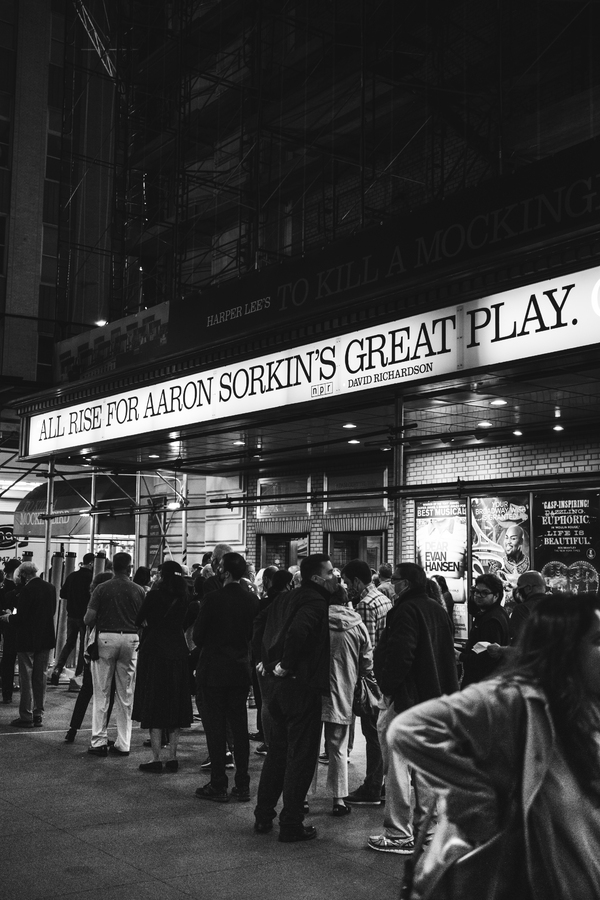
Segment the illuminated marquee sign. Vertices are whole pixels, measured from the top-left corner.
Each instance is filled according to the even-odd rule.
[[[26,456],[37,456],[150,432],[181,427],[375,388],[390,383],[401,385],[421,380],[600,343],[600,267],[467,302],[466,303],[307,344],[300,347],[126,391],[88,403],[74,405],[30,418]]]

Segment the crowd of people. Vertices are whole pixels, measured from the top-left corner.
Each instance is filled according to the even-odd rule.
[[[600,889],[600,607],[597,595],[550,594],[540,573],[527,569],[518,576],[510,616],[504,603],[504,584],[492,573],[477,576],[468,601],[472,621],[467,642],[455,646],[451,595],[443,578],[434,579],[412,561],[373,570],[363,559],[350,560],[339,572],[325,553],[308,555],[291,572],[271,566],[258,573],[231,546],[221,544],[191,572],[173,560],[163,563],[156,579],[146,566],[133,571],[131,555],[117,552],[108,571],[94,573],[95,558],[89,553],[59,589],[67,612],[66,638],[54,663],[56,592],[31,562],[7,561],[1,591],[3,653],[0,669],[3,703],[12,703],[14,666],[18,657],[20,684],[19,716],[10,723],[17,728],[42,727],[47,682],[56,685],[72,654],[81,685],[65,741],[73,743],[92,702],[91,756],[129,756],[133,720],[148,732],[149,759],[138,766],[146,774],[177,773],[180,733],[192,724],[195,703],[206,734],[210,779],[195,791],[198,800],[250,802],[250,740],[256,741],[265,759],[255,794],[254,832],[270,833],[278,815],[281,842],[309,841],[318,835],[315,826],[305,824],[310,789],[320,760],[328,763],[327,782],[332,817],[345,819],[356,806],[383,806],[382,831],[365,838],[370,850],[407,856],[419,853],[415,878],[423,897],[436,896],[426,885],[440,884],[451,867],[502,830],[525,835],[511,846],[511,874],[498,898],[598,898]],[[366,766],[361,783],[350,786],[347,759],[357,721],[366,744]],[[247,700],[253,690],[257,708],[257,731],[249,734]],[[107,739],[113,705],[116,713],[116,740]],[[228,769],[235,769],[230,790]]]

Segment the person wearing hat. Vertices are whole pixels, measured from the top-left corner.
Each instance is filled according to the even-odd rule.
[[[50,680],[52,685],[58,685],[60,676],[69,656],[75,648],[79,636],[79,649],[75,674],[75,678],[83,674],[83,660],[85,630],[84,617],[90,597],[89,591],[92,580],[95,556],[90,552],[85,554],[78,570],[71,573],[65,580],[60,591],[60,597],[67,602],[67,625],[66,640],[53,669]]]

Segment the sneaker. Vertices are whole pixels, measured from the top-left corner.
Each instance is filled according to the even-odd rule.
[[[118,748],[113,744],[108,746],[108,753],[115,756],[120,757],[130,756],[130,751],[125,751]]]
[[[236,800],[240,802],[246,802],[250,801],[250,794],[249,787],[245,788],[239,788],[236,786],[234,786],[231,791],[231,798]]]
[[[381,805],[381,797],[368,793],[363,786],[361,786],[352,792],[345,798],[345,802],[351,805],[373,806],[377,806]]]
[[[324,753],[320,755],[319,754],[318,761],[319,763],[324,765],[328,765],[329,763],[329,759],[328,754]]]
[[[414,852],[415,846],[413,839],[392,838],[388,837],[384,834],[370,836],[366,844],[370,849],[382,852],[410,855]]]
[[[256,748],[254,752],[258,755],[265,756],[267,755],[268,749],[266,744],[262,743]]]
[[[230,798],[226,790],[216,790],[210,782],[195,790],[195,796],[200,799],[205,799],[221,803],[228,803]]]
[[[201,769],[207,769],[211,767],[211,763],[209,755],[206,759],[200,766]]]
[[[27,720],[20,718],[18,718],[11,721],[10,724],[11,726],[21,728],[33,728],[34,724],[33,720]]]
[[[235,767],[234,760],[232,752],[230,752],[230,751],[226,753],[226,768],[228,769],[232,769]]]
[[[35,727],[42,727],[43,723],[42,717],[40,716],[34,716],[33,721],[34,728]]]

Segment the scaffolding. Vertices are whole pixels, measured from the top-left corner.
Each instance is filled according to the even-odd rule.
[[[556,152],[583,136],[595,137],[599,126],[594,99],[599,67],[591,38],[599,16],[596,4],[528,4],[447,0],[424,3],[383,0],[72,0],[66,5],[65,135],[74,122],[73,137],[63,142],[63,220],[60,286],[66,320],[83,320],[97,291],[104,291],[104,318],[112,319],[138,312],[167,300],[200,302],[203,289],[310,252],[373,225],[386,225],[426,204],[445,199]],[[82,105],[92,89],[104,105],[94,152],[78,138],[92,113]],[[107,208],[92,225],[85,211],[96,201]],[[109,200],[99,194],[101,184],[108,184]],[[96,178],[98,191],[84,187]]]

